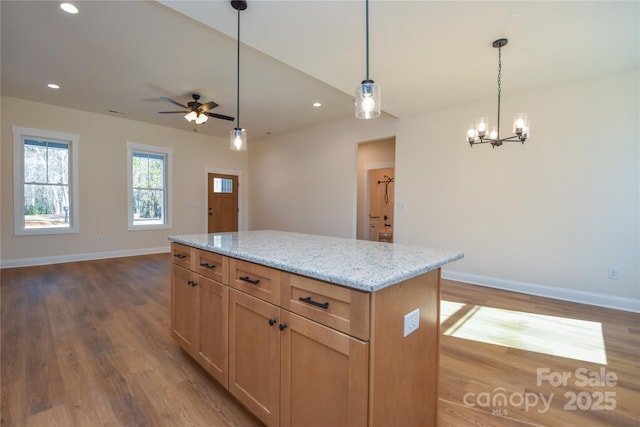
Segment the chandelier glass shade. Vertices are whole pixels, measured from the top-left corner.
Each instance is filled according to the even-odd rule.
[[[467,133],[467,142],[472,146],[478,144],[490,143],[494,147],[503,145],[504,142],[519,142],[524,143],[530,135],[530,122],[526,113],[519,113],[515,115],[513,122],[512,134],[504,138],[500,138],[500,120],[501,98],[501,85],[502,71],[501,48],[508,43],[508,39],[502,38],[493,42],[492,46],[498,49],[498,102],[497,121],[496,126],[489,131],[490,127],[487,119],[483,117],[478,120],[475,125],[470,128]]]

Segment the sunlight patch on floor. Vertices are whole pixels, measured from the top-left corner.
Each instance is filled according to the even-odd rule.
[[[440,323],[442,324],[467,304],[445,300],[441,300],[440,309]]]
[[[444,335],[551,355],[600,364],[607,364],[602,323],[569,318],[552,316],[480,306],[474,306],[446,331]],[[441,305],[441,323],[454,314],[465,305],[442,300]]]

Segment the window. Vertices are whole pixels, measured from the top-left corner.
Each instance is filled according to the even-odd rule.
[[[159,229],[171,228],[170,195],[170,161],[171,149],[127,142],[128,173],[128,230]]]
[[[78,151],[79,135],[13,126],[14,158],[14,226],[16,235],[33,235],[75,233],[79,232],[78,173]]]
[[[229,178],[214,177],[213,180],[214,193],[233,193],[233,180]]]

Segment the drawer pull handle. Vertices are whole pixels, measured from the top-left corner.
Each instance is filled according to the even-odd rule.
[[[249,276],[244,276],[246,277],[239,277],[240,280],[256,285],[260,283],[260,280],[257,279],[255,280],[250,279]]]
[[[181,259],[185,259],[187,256],[183,254],[177,253],[176,254],[175,252],[174,257]]]
[[[269,319],[269,325],[272,326],[276,324],[277,322],[277,320],[275,319]]]
[[[299,297],[299,300],[306,303],[325,309],[328,309],[329,305],[329,302],[320,303],[311,299],[310,295],[309,297],[303,298],[304,297]]]
[[[215,269],[216,267],[215,265],[207,263],[201,263],[200,266],[210,269]]]

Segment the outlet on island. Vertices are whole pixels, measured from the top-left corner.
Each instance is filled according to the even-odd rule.
[[[410,334],[419,328],[420,310],[417,308],[404,316],[404,338]]]

